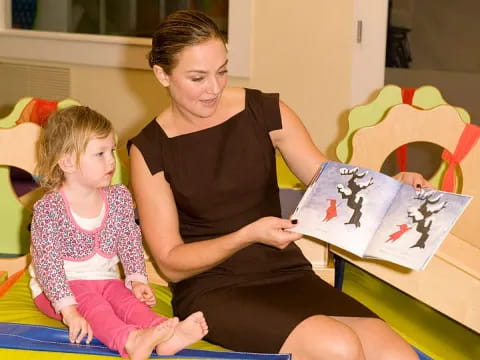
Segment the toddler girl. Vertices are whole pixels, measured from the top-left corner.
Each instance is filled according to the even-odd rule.
[[[49,119],[39,142],[38,169],[41,184],[47,193],[35,204],[32,223],[32,259],[30,287],[37,307],[48,316],[61,320],[69,329],[70,342],[80,343],[85,336],[88,344],[93,335],[110,348],[131,359],[147,359],[153,350],[162,355],[171,355],[202,338],[208,331],[205,319],[201,312],[194,313],[181,322],[178,318],[167,319],[156,314],[148,307],[156,304],[152,289],[148,286],[139,226],[135,223],[131,195],[124,185],[109,185],[115,169],[115,137],[111,123],[103,116],[87,107],[73,106],[54,113]],[[117,265],[121,261],[126,278],[124,283],[120,278]]]

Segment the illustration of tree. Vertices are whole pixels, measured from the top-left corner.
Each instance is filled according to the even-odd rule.
[[[447,201],[440,202],[442,195],[440,194],[434,198],[432,197],[436,194],[432,191],[427,191],[421,190],[415,198],[417,200],[421,200],[422,202],[419,207],[410,207],[408,210],[408,217],[412,218],[413,223],[417,224],[415,230],[421,234],[420,238],[410,248],[418,247],[422,249],[425,248],[425,244],[429,237],[429,234],[433,220],[430,217],[446,208]]]
[[[362,182],[357,180],[364,178],[368,171],[364,171],[363,173],[358,173],[359,169],[356,167],[351,169],[343,168],[339,170],[340,174],[344,176],[351,176],[347,183],[347,188],[342,184],[337,184],[337,190],[341,195],[342,199],[347,199],[347,206],[353,210],[353,213],[350,219],[346,224],[354,224],[356,228],[361,226],[360,220],[362,215],[361,211],[364,198],[358,193],[367,188],[373,184],[373,178],[371,178],[367,181]]]

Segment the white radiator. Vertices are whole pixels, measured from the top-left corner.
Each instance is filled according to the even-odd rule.
[[[48,100],[61,100],[70,97],[70,68],[55,67],[25,64],[19,64],[8,62],[0,62],[0,108],[10,107],[16,104],[19,99],[23,97],[36,97]]]

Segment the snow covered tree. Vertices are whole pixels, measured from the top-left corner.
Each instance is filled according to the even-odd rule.
[[[347,188],[342,184],[337,184],[337,190],[341,195],[342,199],[347,199],[347,206],[353,210],[352,215],[350,219],[346,224],[354,224],[357,228],[361,225],[360,221],[362,214],[361,210],[364,198],[358,193],[367,188],[373,184],[373,178],[371,178],[367,181],[360,181],[358,180],[363,179],[368,172],[358,173],[359,169],[356,167],[351,169],[343,168],[339,170],[340,174],[346,176],[351,176],[347,183]]]
[[[408,210],[408,215],[416,226],[416,231],[422,234],[415,244],[410,247],[412,248],[416,247],[425,248],[425,244],[429,237],[429,233],[432,223],[431,216],[441,211],[446,207],[447,203],[446,201],[440,202],[442,196],[440,193],[437,197],[433,198],[435,192],[422,190],[418,194],[415,199],[423,201],[422,202],[419,207],[410,207]]]

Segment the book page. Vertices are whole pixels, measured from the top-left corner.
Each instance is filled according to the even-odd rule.
[[[292,217],[294,219],[298,219],[298,225],[290,230],[309,235],[337,246],[362,257],[370,240],[375,233],[401,184],[390,177],[375,171],[337,162],[330,161],[323,164],[316,178],[308,188]]]
[[[470,196],[434,190],[426,190],[416,191],[412,186],[402,185],[394,201],[366,252],[367,256],[384,259],[416,270],[423,269],[434,254],[470,201]]]

